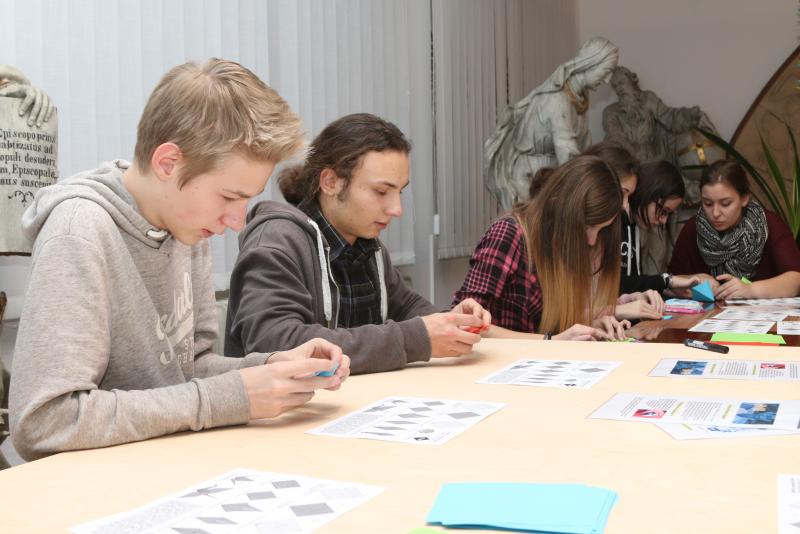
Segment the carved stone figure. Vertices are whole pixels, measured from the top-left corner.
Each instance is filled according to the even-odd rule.
[[[58,176],[57,161],[57,120],[49,120],[56,115],[53,103],[44,91],[36,87],[16,68],[6,65],[0,65],[0,255],[13,254],[26,255],[31,252],[31,244],[22,234],[20,221],[22,214],[33,199],[37,190],[55,182]]]
[[[589,105],[588,92],[609,78],[618,61],[618,48],[605,38],[595,37],[586,41],[580,48],[576,56],[558,67],[547,80],[516,104],[507,106],[499,117],[496,130],[484,145],[485,167],[487,186],[506,210],[516,203],[527,199],[530,180],[539,168],[556,166],[562,164],[591,144],[586,111]]]
[[[706,165],[724,157],[724,153],[715,147],[693,128],[701,126],[712,131],[717,131],[708,117],[698,106],[674,108],[666,105],[654,92],[640,88],[637,74],[622,66],[617,66],[611,78],[611,85],[618,97],[618,101],[604,108],[602,121],[607,141],[613,142],[627,149],[641,161],[666,160],[680,168],[686,165]],[[696,207],[699,203],[699,171],[682,170],[687,190],[684,205]]]
[[[19,107],[19,116],[28,116],[28,126],[40,127],[49,120],[54,109],[54,105],[48,95],[42,90],[32,85],[28,79],[17,69],[9,65],[0,65],[0,96],[17,98],[21,99]]]
[[[640,89],[637,73],[619,65],[614,70],[610,83],[619,100],[603,110],[602,124],[606,134],[605,141],[613,142],[627,149],[642,162],[658,160],[667,160],[681,170],[686,188],[683,207],[695,207],[700,204],[699,171],[684,171],[681,166],[707,164],[725,156],[700,134],[692,130],[699,125],[716,132],[715,127],[698,106],[673,108],[667,105],[652,91]],[[646,252],[641,259],[643,273],[656,274],[664,272],[671,253],[674,239],[678,235],[679,226],[694,209],[684,210],[676,217],[671,217],[666,226],[666,232],[653,228],[642,232],[642,247]]]
[[[619,100],[604,109],[602,122],[606,135],[605,140],[616,143],[626,148],[642,162],[664,159],[675,164],[675,139],[677,135],[698,125],[702,114],[700,108],[696,106],[689,108],[684,107],[674,108],[668,107],[653,91],[643,91],[639,86],[637,74],[624,67],[618,66],[614,70],[611,80],[611,85]]]

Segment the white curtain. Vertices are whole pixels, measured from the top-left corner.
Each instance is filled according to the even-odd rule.
[[[498,212],[498,204],[486,188],[483,171],[483,143],[495,129],[496,116],[507,104],[516,102],[547,78],[557,65],[574,55],[577,49],[576,7],[574,1],[530,0],[502,0],[491,2],[480,0],[435,0],[432,5],[432,21],[434,48],[435,167],[437,204],[440,223],[438,242],[438,258],[443,259],[470,255],[476,244]]]
[[[93,167],[101,160],[132,157],[138,118],[149,94],[162,74],[173,66],[189,60],[216,56],[241,62],[274,87],[302,117],[310,138],[336,117],[355,112],[371,112],[391,120],[412,139],[427,139],[433,124],[411,117],[415,99],[430,99],[430,94],[413,91],[412,76],[421,69],[430,71],[430,49],[416,46],[420,40],[430,42],[430,3],[425,0],[225,0],[0,0],[0,63],[15,65],[55,100],[59,110],[59,167],[62,178]],[[431,161],[412,157],[412,182],[403,197],[405,214],[382,236],[398,264],[414,263],[414,176],[428,179]],[[216,287],[225,290],[239,248],[234,233],[212,239]],[[279,197],[273,182],[262,198]]]
[[[482,143],[493,130],[498,109],[523,97],[559,64],[573,55],[577,47],[575,0],[0,0],[0,63],[15,65],[53,97],[59,109],[59,167],[62,178],[92,167],[102,160],[132,157],[137,121],[148,95],[166,69],[188,60],[217,56],[239,61],[276,88],[302,117],[311,138],[329,121],[350,112],[372,112],[395,122],[412,140],[411,185],[403,196],[405,214],[383,236],[397,265],[409,264],[416,286],[432,297],[440,265],[437,259],[468,255],[498,210],[484,185]],[[0,288],[9,293],[9,315],[18,315],[30,265],[24,258],[0,258]],[[216,288],[225,290],[238,250],[234,234],[212,239]],[[280,197],[273,180],[262,198]]]

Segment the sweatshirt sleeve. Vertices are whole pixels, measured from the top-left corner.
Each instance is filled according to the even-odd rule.
[[[23,457],[29,460],[61,451],[100,447],[141,440],[188,429],[193,430],[248,422],[249,405],[239,373],[227,373],[204,379],[196,378],[184,383],[150,389],[129,390],[100,388],[109,362],[111,342],[110,317],[111,302],[107,267],[102,252],[90,241],[74,235],[60,235],[43,242],[36,250],[15,350],[10,397],[11,432],[14,446]]]
[[[280,244],[273,241],[278,234],[304,231],[292,222],[268,221],[258,231],[270,234],[270,243],[261,243],[258,235],[251,235],[252,241],[243,245],[231,278],[231,307],[229,311],[227,345],[236,345],[241,354],[287,350],[316,337],[324,338],[339,346],[351,359],[352,374],[378,372],[399,369],[411,362],[429,360],[431,348],[422,320],[418,317],[401,321],[389,320],[381,325],[364,325],[353,328],[327,328],[314,311],[323,304],[317,301],[314,273],[297,261],[309,252],[299,249],[309,242],[305,235],[292,235]],[[282,226],[276,228],[267,228],[274,224]]]
[[[767,216],[769,236],[763,254],[770,256],[771,262],[775,267],[776,271],[772,276],[777,276],[784,273],[793,271],[800,272],[800,251],[790,229],[786,223],[773,213],[768,211]]]
[[[509,217],[495,221],[483,236],[477,245],[469,261],[469,268],[464,281],[460,289],[453,294],[452,307],[468,298],[472,298],[485,308],[491,309],[495,308],[495,302],[503,297],[505,287],[510,281],[515,273],[522,268],[524,260],[523,234]]]
[[[623,271],[620,280],[620,294],[625,294],[637,292],[643,292],[651,289],[662,293],[666,288],[663,277],[659,275],[629,275]]]

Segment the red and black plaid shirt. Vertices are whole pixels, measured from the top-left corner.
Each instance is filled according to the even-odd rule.
[[[514,217],[506,217],[496,221],[480,240],[470,260],[470,269],[461,288],[454,295],[453,306],[467,298],[472,298],[492,313],[492,323],[501,327],[520,332],[535,332],[540,321],[543,306],[541,289],[534,269],[527,266],[527,253],[522,230]]]

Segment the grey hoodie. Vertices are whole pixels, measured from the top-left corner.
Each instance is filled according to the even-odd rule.
[[[427,361],[431,355],[430,339],[421,317],[438,311],[431,303],[407,287],[398,271],[392,265],[387,251],[383,245],[374,257],[380,277],[381,306],[384,323],[380,325],[369,324],[351,328],[336,328],[339,305],[338,289],[330,271],[328,245],[316,224],[303,211],[286,204],[268,201],[257,204],[249,213],[247,225],[239,237],[240,251],[231,278],[225,345],[225,353],[234,357],[253,351],[285,350],[315,337],[324,338],[340,346],[351,359],[351,372],[355,374],[393,370],[415,361]]]
[[[40,190],[23,218],[23,229],[34,244],[30,282],[22,312],[14,358],[10,396],[11,432],[14,446],[26,460],[57,452],[130,442],[184,430],[245,423],[249,420],[249,401],[237,369],[264,363],[265,354],[253,354],[244,359],[223,357],[210,352],[218,331],[207,240],[189,248],[171,237],[167,232],[154,229],[137,211],[133,200],[120,181],[128,163],[115,161]]]

